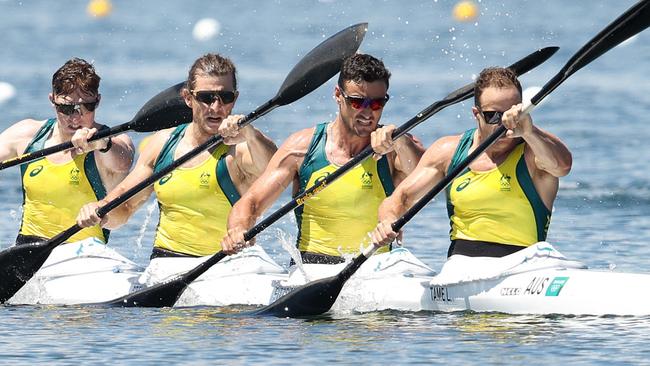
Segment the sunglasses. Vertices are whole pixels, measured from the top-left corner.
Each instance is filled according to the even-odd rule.
[[[503,112],[493,111],[481,111],[482,114],[487,124],[497,124],[501,123],[502,115],[503,117]]]
[[[232,91],[191,91],[191,92],[195,99],[210,106],[217,100],[222,104],[230,104],[234,102],[236,94]]]
[[[355,109],[360,109],[369,108],[374,111],[376,111],[383,108],[388,101],[390,97],[387,93],[383,98],[377,98],[373,99],[365,97],[353,96],[349,96],[344,92],[342,87],[339,87],[340,92],[346,101]]]
[[[74,104],[61,104],[54,102],[53,103],[57,112],[61,113],[68,116],[73,115],[76,111],[81,115],[83,114],[81,109],[82,105],[86,111],[90,112],[94,111],[99,101],[97,100],[93,102],[89,102]]]

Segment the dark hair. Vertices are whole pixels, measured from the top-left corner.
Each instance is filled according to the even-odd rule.
[[[508,68],[496,67],[490,67],[482,70],[475,82],[474,93],[474,102],[476,106],[480,106],[479,100],[483,90],[489,87],[503,88],[515,86],[522,96],[522,88],[515,72]]]
[[[389,79],[391,75],[384,65],[382,61],[370,55],[364,54],[355,54],[345,59],[342,65],[338,81],[338,85],[342,88],[345,81],[352,81],[356,83],[367,82],[373,82],[379,80],[381,80],[385,82],[387,89],[389,86]]]
[[[54,73],[52,79],[52,90],[55,95],[64,94],[70,94],[79,89],[83,94],[98,95],[100,81],[100,77],[96,73],[94,68],[91,64],[84,60],[79,58],[74,58],[69,60]]]
[[[209,53],[202,56],[195,61],[189,71],[187,83],[189,90],[193,90],[197,75],[218,76],[232,75],[234,89],[237,90],[236,71],[235,65],[233,63],[229,58],[213,53]]]

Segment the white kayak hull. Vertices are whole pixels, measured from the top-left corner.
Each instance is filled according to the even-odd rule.
[[[619,273],[615,272],[588,270],[584,264],[569,260],[547,243],[541,242],[518,252],[502,258],[470,258],[462,256],[454,256],[444,265],[440,275],[434,277],[426,287],[425,295],[421,299],[423,310],[444,311],[456,311],[497,312],[513,314],[615,315],[650,315],[650,274]],[[473,275],[464,274],[462,269],[475,268]]]
[[[372,256],[345,285],[332,309],[334,313],[364,312],[384,310],[454,312],[465,311],[522,314],[609,315],[650,315],[650,274],[621,273],[589,270],[582,263],[568,260],[548,243],[539,243],[517,253],[501,258],[473,258],[454,255],[443,267],[439,275],[427,275],[414,256],[403,249],[395,253]],[[339,272],[344,266],[307,265],[306,270],[313,280],[330,276]],[[276,297],[305,282],[302,275],[293,270],[291,279],[285,281],[281,291],[277,290]],[[378,268],[377,263],[383,261],[395,261],[393,270]]]
[[[107,301],[124,295],[139,287],[138,279],[144,269],[118,253],[114,250],[97,239],[92,238],[83,241],[61,245],[55,248],[42,267],[7,303],[12,304],[64,304],[64,305]]]
[[[223,259],[190,284],[176,303],[176,307],[189,306],[217,306],[240,305],[268,305],[273,291],[273,283],[287,278],[287,270],[280,266],[259,246],[254,246],[245,249],[241,252]],[[209,256],[197,258],[157,258],[153,259],[140,280],[147,286],[150,286],[190,270],[209,258]]]

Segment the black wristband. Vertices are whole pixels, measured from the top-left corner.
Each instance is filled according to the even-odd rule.
[[[112,138],[110,137],[109,136],[108,141],[106,147],[102,149],[99,149],[99,150],[101,153],[105,153],[109,151],[111,149],[112,145]]]

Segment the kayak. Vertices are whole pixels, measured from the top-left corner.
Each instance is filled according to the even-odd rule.
[[[428,284],[436,272],[413,255],[407,248],[398,247],[386,253],[372,255],[345,284],[331,311],[336,313],[363,312],[386,310],[417,311],[424,310],[418,299],[424,296],[425,288],[422,284]],[[347,263],[335,264],[337,265],[317,264],[306,264],[290,267],[288,279],[274,283],[273,301],[288,293],[292,290],[308,282],[335,275],[341,271]]]
[[[336,313],[365,312],[382,310],[452,312],[468,311],[479,312],[493,312],[513,314],[616,315],[650,315],[650,274],[622,273],[590,270],[581,262],[569,260],[549,243],[541,242],[513,254],[500,258],[472,257],[457,255],[451,256],[437,275],[426,274],[425,265],[404,248],[398,248],[390,253],[372,256],[347,282],[330,311]],[[311,281],[337,274],[345,265],[317,265],[304,265]],[[304,274],[292,268],[290,278],[277,286],[274,299],[305,283]]]
[[[124,295],[141,287],[137,280],[144,269],[95,238],[90,238],[85,240],[60,246],[54,249],[42,267],[7,303],[12,304],[74,304],[106,301]]]
[[[240,305],[268,305],[273,291],[273,283],[287,278],[287,270],[276,263],[264,250],[261,246],[251,246],[234,255],[227,256],[208,270],[189,285],[174,306],[217,306]],[[194,258],[190,257],[163,257],[153,259],[139,281],[148,287],[172,278],[193,268],[211,256]]]
[[[614,315],[650,315],[650,274],[622,273],[590,270],[582,263],[569,260],[550,244],[545,242],[541,242],[503,258],[473,258],[462,256],[452,256],[442,268],[441,273],[424,286],[425,290],[421,298],[422,310],[445,311],[498,312],[512,314]]]
[[[164,281],[191,269],[209,257],[190,257],[154,258],[146,269],[129,260],[96,238],[90,238],[83,241],[62,245],[53,250],[41,269],[6,303],[15,305],[22,304],[55,304],[64,305],[98,303],[112,300],[154,284]],[[252,246],[235,255],[226,257],[192,283],[178,300],[175,306],[223,306],[239,304],[244,305],[268,305],[273,289],[272,282],[287,278],[287,271],[279,265],[259,246]]]

